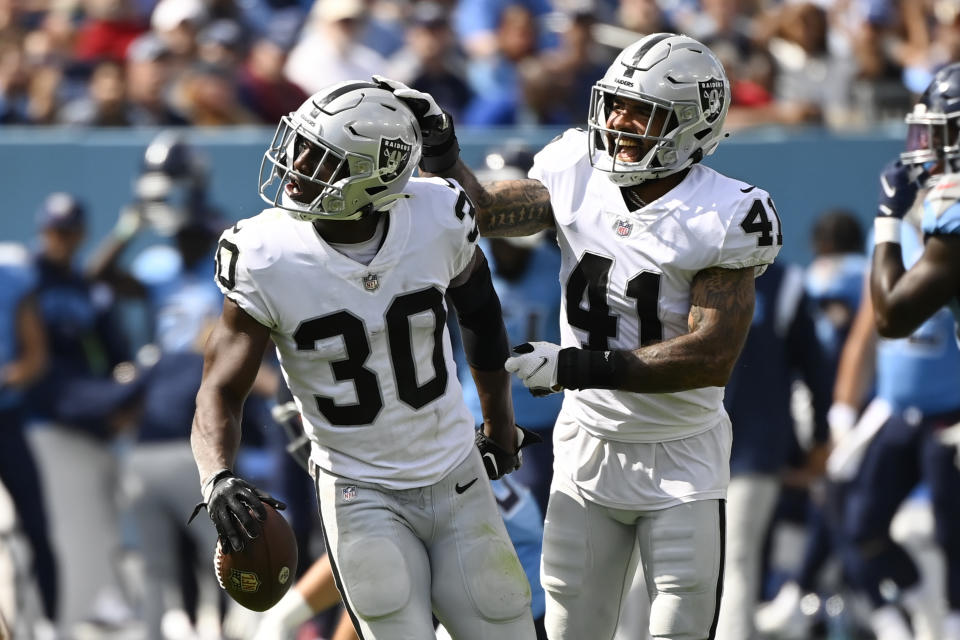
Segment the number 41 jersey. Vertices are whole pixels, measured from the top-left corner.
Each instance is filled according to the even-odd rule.
[[[280,209],[268,209],[224,232],[218,245],[216,279],[224,294],[271,331],[284,375],[303,418],[305,430],[312,441],[311,459],[321,468],[333,474],[380,484],[391,489],[422,487],[438,481],[467,456],[473,446],[473,419],[462,398],[445,321],[448,312],[443,298],[449,282],[468,265],[474,253],[477,234],[473,208],[459,186],[436,179],[411,179],[406,190],[412,197],[398,201],[387,215],[389,225],[380,249],[368,266],[358,263],[327,245],[310,222],[297,221]]]
[[[563,292],[560,318],[562,346],[603,350],[631,350],[688,333],[691,282],[698,272],[713,267],[736,269],[754,267],[758,275],[773,261],[783,243],[780,222],[769,195],[763,190],[726,177],[700,164],[693,165],[681,183],[661,198],[637,210],[629,211],[618,188],[604,173],[591,168],[585,131],[569,130],[537,155],[529,176],[542,182],[549,190],[562,257],[560,280]],[[717,425],[723,416],[723,388],[708,387],[673,393],[637,393],[596,389],[566,392],[562,411],[589,433],[608,440],[628,442],[661,442],[695,435]]]

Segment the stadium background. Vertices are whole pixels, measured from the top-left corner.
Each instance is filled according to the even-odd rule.
[[[804,265],[811,260],[810,228],[817,215],[830,208],[845,207],[857,213],[866,224],[874,214],[878,170],[903,148],[904,125],[896,121],[876,128],[845,134],[824,128],[804,129],[773,127],[734,132],[705,163],[726,174],[763,187],[773,195],[785,230],[781,259]],[[139,174],[144,149],[158,131],[151,129],[78,130],[72,129],[0,128],[0,168],[5,186],[2,229],[4,239],[28,243],[35,233],[34,212],[47,193],[58,190],[73,193],[87,204],[90,216],[87,249],[110,230],[120,209],[131,200],[132,183]],[[241,127],[228,129],[190,129],[187,139],[205,154],[209,162],[211,199],[231,220],[253,216],[264,206],[256,191],[260,159],[273,134],[273,128]],[[510,141],[523,141],[532,149],[539,149],[563,128],[519,127],[465,128],[458,133],[465,161],[478,167],[486,151]]]

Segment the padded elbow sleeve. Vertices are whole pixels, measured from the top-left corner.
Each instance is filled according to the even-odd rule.
[[[501,313],[501,305],[493,285],[488,265],[485,260],[461,286],[449,289],[449,294],[457,312],[466,360],[472,368],[485,371],[500,370],[509,354],[508,341]]]

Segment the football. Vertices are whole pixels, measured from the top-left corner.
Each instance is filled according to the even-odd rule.
[[[264,611],[275,605],[284,595],[294,581],[298,558],[298,549],[294,534],[288,522],[271,506],[265,504],[267,518],[261,523],[262,531],[258,538],[246,541],[243,551],[223,554],[218,540],[214,559],[215,571],[220,586],[238,603],[244,607],[256,611]]]

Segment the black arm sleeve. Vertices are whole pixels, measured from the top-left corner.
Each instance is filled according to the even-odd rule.
[[[450,288],[448,294],[457,312],[466,360],[472,368],[485,371],[501,369],[509,353],[507,336],[502,317],[500,301],[494,288],[488,264],[485,259],[462,285]]]

